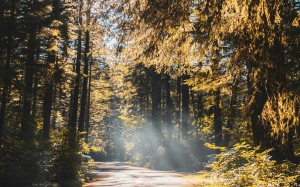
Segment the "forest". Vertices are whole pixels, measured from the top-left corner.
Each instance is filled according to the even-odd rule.
[[[300,186],[300,0],[94,0],[0,0],[0,187],[52,187],[78,187],[91,180],[89,174],[95,167],[95,162],[128,162],[134,165],[158,170],[184,172],[190,172],[196,186],[209,186],[198,183],[204,180],[217,181],[210,186]],[[86,163],[83,158],[92,158]]]

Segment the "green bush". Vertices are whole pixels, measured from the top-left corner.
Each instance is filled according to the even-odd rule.
[[[300,170],[299,165],[293,164],[287,161],[280,164],[278,164],[268,155],[271,150],[261,151],[259,147],[253,147],[248,144],[244,142],[243,143],[237,144],[231,149],[229,151],[223,152],[217,155],[212,163],[207,166],[212,169],[212,172],[215,172],[219,178],[222,178],[225,185],[232,186],[298,186],[297,181],[299,182]]]

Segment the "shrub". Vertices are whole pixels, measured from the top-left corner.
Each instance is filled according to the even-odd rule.
[[[224,184],[231,186],[297,186],[297,180],[299,183],[300,169],[299,165],[293,164],[287,161],[280,164],[278,164],[268,155],[271,150],[261,151],[259,147],[253,147],[248,144],[244,142],[243,143],[237,144],[231,149],[229,151],[223,152],[217,155],[215,159],[212,163],[208,165],[217,175],[213,175],[223,179]]]

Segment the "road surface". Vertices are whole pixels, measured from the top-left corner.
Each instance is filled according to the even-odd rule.
[[[127,163],[119,162],[96,162],[96,167],[92,174],[93,176],[93,183],[88,183],[83,187],[98,187],[102,186],[113,187],[191,187],[192,185],[185,179],[183,174],[174,173],[170,172],[153,170],[145,168],[133,166]]]

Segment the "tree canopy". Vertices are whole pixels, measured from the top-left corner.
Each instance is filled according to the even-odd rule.
[[[171,0],[0,0],[0,184],[6,186],[44,186],[54,184],[65,186],[81,186],[90,167],[83,163],[82,154],[90,154],[95,161],[111,160],[130,161],[137,164],[157,169],[193,171],[205,170],[204,164],[210,162],[210,156],[217,154],[215,161],[210,167],[213,172],[218,172],[229,178],[237,178],[229,170],[250,168],[265,173],[264,169],[250,164],[265,163],[274,173],[279,172],[276,168],[290,168],[291,172],[282,171],[282,175],[290,178],[275,184],[296,185],[299,180],[292,171],[299,169],[300,153],[300,53],[299,49],[300,35],[300,0]],[[266,179],[263,174],[235,184],[260,186],[262,180],[269,184],[278,174]]]

